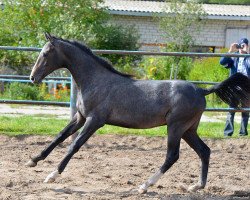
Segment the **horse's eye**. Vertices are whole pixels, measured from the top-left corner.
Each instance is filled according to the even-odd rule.
[[[43,57],[47,57],[48,55],[48,53],[43,53]]]

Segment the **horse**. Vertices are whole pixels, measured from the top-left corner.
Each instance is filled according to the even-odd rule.
[[[207,89],[203,89],[190,82],[181,80],[138,80],[130,75],[117,71],[108,61],[96,55],[85,45],[77,41],[64,39],[45,33],[47,41],[43,47],[35,63],[30,75],[30,80],[35,84],[40,83],[47,75],[60,68],[67,68],[72,75],[77,87],[77,112],[69,123],[44,150],[35,156],[31,157],[25,166],[32,167],[37,165],[38,161],[44,160],[59,143],[60,143],[83,127],[81,131],[70,145],[66,155],[59,164],[56,169],[47,176],[44,182],[54,182],[59,175],[63,172],[66,166],[72,157],[89,138],[100,128],[106,124],[129,128],[140,129],[145,129],[165,125],[167,125],[167,151],[165,160],[161,167],[147,181],[140,185],[138,191],[141,193],[146,193],[149,187],[154,185],[163,175],[179,158],[180,142],[182,138],[198,155],[201,161],[201,174],[198,182],[187,189],[194,191],[202,189],[206,186],[209,165],[210,153],[210,149],[199,137],[197,131],[201,116],[205,109],[206,105],[205,96],[215,92],[223,101],[229,104],[233,102],[241,103],[245,100],[250,92],[250,83],[247,77],[238,73],[232,76],[218,84]]]

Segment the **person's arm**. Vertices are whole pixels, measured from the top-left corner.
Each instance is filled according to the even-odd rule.
[[[230,57],[222,57],[220,60],[220,64],[227,68],[229,68],[233,66],[234,64],[234,62],[232,58]]]
[[[226,67],[227,68],[229,68],[233,66],[234,64],[234,60],[230,57],[222,57],[220,60],[220,64]],[[237,43],[232,43],[229,49],[228,53],[235,53],[233,52],[238,51],[238,49],[236,47]]]

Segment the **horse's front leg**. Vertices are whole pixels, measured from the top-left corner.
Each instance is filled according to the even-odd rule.
[[[87,117],[82,131],[76,138],[72,144],[71,144],[67,154],[58,166],[57,169],[48,175],[44,182],[54,182],[57,176],[63,172],[66,166],[72,157],[80,148],[93,134],[95,131],[104,125],[101,120],[96,119],[98,118],[92,117]]]
[[[33,167],[36,166],[38,161],[43,160],[46,158],[57,145],[62,142],[71,135],[75,133],[78,130],[84,125],[85,120],[80,113],[76,113],[72,120],[70,122],[57,136],[50,144],[50,145],[45,148],[41,153],[31,158],[25,165],[29,167]]]

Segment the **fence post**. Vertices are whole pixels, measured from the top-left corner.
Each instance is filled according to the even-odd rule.
[[[70,110],[71,114],[70,112],[71,116],[70,114],[71,119],[73,118],[76,112],[76,103],[77,91],[75,82],[72,76],[71,77],[71,83],[70,98]]]
[[[77,111],[76,106],[77,92],[76,85],[75,81],[71,75],[71,83],[70,98],[70,119],[72,119],[76,113]],[[70,135],[70,140],[72,141],[76,138],[77,134],[77,132],[75,133],[71,136]]]

